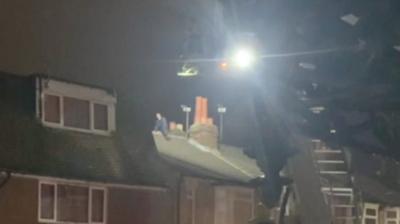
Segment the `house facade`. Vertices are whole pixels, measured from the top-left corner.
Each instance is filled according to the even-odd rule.
[[[221,184],[221,182],[207,178],[202,178],[187,176],[183,178],[181,187],[180,202],[180,223],[185,224],[192,224],[196,223],[200,224],[213,223],[227,223],[244,224],[249,222],[255,216],[255,208],[259,202],[257,192],[254,187],[234,185],[235,184]]]
[[[118,184],[109,184],[69,179],[19,174],[13,174],[7,182],[1,189],[0,214],[3,223],[9,223],[23,224],[28,223],[133,223],[159,223],[164,222],[173,223],[171,215],[173,211],[168,211],[171,205],[167,203],[171,201],[168,197],[168,191],[162,188],[137,186]]]
[[[146,223],[150,224],[167,223],[176,223],[176,192],[165,184],[162,174],[150,166],[139,166],[126,149],[119,146],[118,131],[116,120],[117,97],[114,91],[99,87],[70,82],[40,75],[24,76],[2,73],[0,77],[0,121],[3,130],[0,136],[0,209],[1,223],[27,224],[38,223],[92,223],[101,224]]]
[[[153,135],[157,150],[160,156],[178,172],[177,184],[179,191],[178,215],[180,224],[245,224],[257,218],[257,210],[268,211],[262,204],[259,186],[253,181],[265,178],[264,174],[257,165],[256,161],[245,154],[242,149],[222,144],[218,140],[218,131],[212,120],[208,115],[207,99],[197,96],[194,121],[189,130],[182,130],[182,125],[171,124],[167,139],[160,133],[153,131]],[[266,217],[265,221],[269,221],[270,217]]]
[[[120,133],[117,123],[118,101],[115,91],[101,87],[62,80],[42,75],[20,76],[12,74],[0,73],[0,120],[3,130],[0,134],[0,211],[1,223],[25,224],[40,223],[66,223],[119,224],[130,223],[153,224],[244,224],[255,218],[261,202],[258,186],[251,181],[264,177],[255,161],[244,154],[242,150],[232,146],[218,144],[216,129],[203,106],[199,106],[195,124],[191,128],[189,139],[184,132],[177,129],[170,132],[171,142],[158,133],[153,134],[157,149],[156,155],[152,158],[142,157],[132,153],[121,144]]]

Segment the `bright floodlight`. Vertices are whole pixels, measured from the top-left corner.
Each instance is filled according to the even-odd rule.
[[[238,67],[244,69],[251,67],[255,62],[256,58],[255,54],[251,49],[245,48],[240,48],[234,52],[232,59],[233,63]]]

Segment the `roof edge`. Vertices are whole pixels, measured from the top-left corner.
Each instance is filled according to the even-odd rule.
[[[57,77],[50,75],[42,73],[35,73],[31,74],[27,77],[35,77],[40,78],[49,79],[53,80],[77,85],[81,86],[94,88],[103,90],[110,94],[114,96],[116,96],[116,91],[114,88],[106,87],[99,85],[88,83],[70,80],[68,79]]]
[[[101,185],[105,187],[111,187],[128,189],[137,190],[146,190],[151,191],[166,192],[169,188],[164,186],[144,185],[129,184],[120,182],[106,182],[98,181],[82,180],[66,178],[48,176],[44,176],[31,174],[27,174],[15,172],[11,172],[11,177],[15,177],[31,179],[36,179],[46,181],[58,181],[62,182],[62,181],[71,183],[82,184],[94,184]]]

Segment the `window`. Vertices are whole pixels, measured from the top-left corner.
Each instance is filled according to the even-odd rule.
[[[367,208],[366,209],[366,215],[371,216],[376,216],[376,210],[375,209]]]
[[[47,122],[56,123],[60,123],[60,117],[61,119],[60,112],[60,98],[61,97],[52,95],[46,94],[45,93],[44,102],[44,120]]]
[[[108,107],[105,105],[95,103],[94,106],[94,128],[97,130],[108,130]]]
[[[378,224],[377,219],[373,218],[365,218],[365,224]]]
[[[57,190],[57,221],[88,223],[88,213],[89,193],[89,189],[86,187],[80,187],[68,185],[58,185]]]
[[[68,97],[64,97],[64,106],[63,104],[64,112],[64,125],[67,127],[71,127],[85,129],[89,129],[90,127],[90,106],[89,101],[81,100],[74,98]]]
[[[384,211],[385,224],[400,224],[400,208],[386,208]]]
[[[41,119],[43,125],[49,127],[105,135],[109,135],[116,129],[115,110],[117,98],[113,92],[101,88],[95,87],[57,80],[51,79],[38,78],[37,87],[39,91],[36,97],[36,103],[39,103],[36,108],[36,116]]]
[[[48,94],[44,94],[43,113],[43,122],[51,127],[55,127],[100,133],[105,133],[111,130],[109,116],[109,109],[110,105],[98,103],[95,103],[91,101],[70,97],[64,97]]]
[[[387,211],[386,214],[386,218],[392,218],[390,219],[394,218],[397,218],[397,212],[395,211]]]
[[[41,184],[40,191],[40,201],[41,199],[40,208],[40,218],[42,219],[51,220],[55,220],[55,185],[53,184]]]
[[[91,212],[92,218],[91,216],[91,221],[95,223],[104,223],[105,219],[104,221],[105,213],[104,215],[105,207],[105,206],[103,202],[105,201],[105,194],[104,190],[100,189],[94,189],[92,190],[91,207]]]
[[[46,222],[69,223],[105,223],[105,204],[106,198],[105,193],[105,189],[84,186],[65,184],[44,183],[40,183],[39,208],[39,222]]]
[[[363,220],[362,224],[378,224],[378,212],[379,206],[378,204],[366,203],[364,205]]]

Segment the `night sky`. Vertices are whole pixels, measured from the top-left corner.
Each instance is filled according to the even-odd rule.
[[[175,76],[181,64],[175,61],[180,55],[189,33],[196,29],[203,35],[204,57],[216,57],[231,33],[236,30],[255,32],[262,43],[262,53],[280,53],[305,51],[328,48],[338,48],[363,45],[362,50],[333,54],[271,59],[265,61],[263,74],[267,79],[265,95],[274,97],[281,106],[277,112],[277,119],[296,120],[300,115],[299,108],[309,110],[297,98],[296,94],[306,92],[317,100],[330,98],[326,122],[318,132],[329,132],[331,127],[347,129],[346,123],[337,118],[339,112],[335,106],[339,101],[346,105],[355,105],[355,101],[362,107],[379,106],[370,110],[375,113],[388,95],[375,94],[382,89],[390,89],[394,100],[399,99],[400,92],[396,86],[399,82],[398,53],[392,47],[400,44],[400,4],[398,0],[334,0],[236,0],[237,18],[233,19],[229,5],[230,0],[84,0],[0,0],[0,70],[20,74],[44,73],[58,77],[115,88],[119,95],[120,107],[119,128],[130,132],[146,144],[151,144],[150,131],[153,125],[155,112],[161,112],[170,120],[183,122],[184,116],[178,105],[184,104],[193,106],[195,96],[201,95],[209,98],[210,112],[218,122],[215,112],[218,102],[227,106],[225,133],[227,143],[250,148],[256,145],[257,140],[253,110],[247,84],[241,76],[233,78],[226,74],[221,74],[215,70],[215,63],[201,64],[201,76],[185,79]],[[357,15],[360,20],[356,26],[348,25],[339,18],[350,13]],[[311,62],[317,65],[317,71],[306,70],[299,67],[300,62]],[[314,123],[323,124],[321,115]],[[380,81],[383,86],[372,86]],[[313,88],[310,84],[317,84],[319,88]],[[367,99],[377,99],[372,104]],[[366,100],[355,97],[364,95]],[[338,131],[345,137],[347,133]]]
[[[72,80],[115,88],[119,94],[120,104],[124,104],[122,125],[132,125],[126,128],[133,131],[138,137],[148,139],[154,120],[154,114],[158,111],[166,115],[167,119],[183,122],[184,116],[180,108],[181,104],[193,106],[195,96],[201,95],[209,98],[209,110],[217,123],[216,107],[219,102],[227,107],[225,133],[226,141],[236,145],[248,147],[255,137],[246,133],[252,133],[254,121],[250,118],[249,99],[240,82],[217,74],[212,70],[204,70],[201,77],[185,79],[175,76],[181,64],[169,61],[179,58],[183,43],[193,23],[213,36],[217,35],[223,25],[220,19],[222,15],[214,1],[197,0],[193,1],[173,0],[148,0],[144,1],[120,0],[98,0],[94,1],[68,0],[41,0],[37,1],[21,0],[0,0],[0,70],[25,75],[35,73],[43,73]]]

